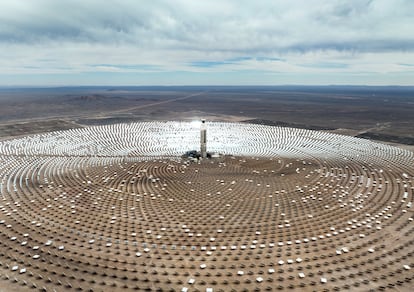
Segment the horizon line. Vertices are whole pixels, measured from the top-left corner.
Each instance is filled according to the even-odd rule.
[[[147,85],[104,85],[106,84],[98,85],[72,85],[65,85],[60,85],[0,85],[0,88],[27,88],[25,89],[34,88],[45,88],[89,88],[94,87],[98,88],[106,87],[110,88],[121,87],[181,87],[367,87],[399,87],[401,88],[414,87],[414,85],[401,85],[397,84],[379,85],[346,84],[287,84],[272,85],[268,84],[266,85],[260,84],[238,85],[231,84],[223,85],[204,85],[200,84],[196,85],[182,84],[158,85],[159,84]]]

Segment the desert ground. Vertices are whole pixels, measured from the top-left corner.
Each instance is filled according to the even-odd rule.
[[[177,87],[92,87],[42,88],[0,88],[0,137],[15,136],[60,129],[124,122],[159,120],[188,120],[204,118],[208,120],[225,121],[243,121],[318,130],[336,131],[341,134],[350,135],[382,141],[407,145],[414,145],[414,114],[414,87],[371,87],[337,86],[313,87],[303,86],[255,87]]]
[[[324,87],[320,88],[288,87],[233,87],[94,88],[2,89],[0,95],[1,194],[0,199],[0,291],[258,291],[412,291],[414,262],[413,211],[411,205],[414,198],[414,131],[414,90],[409,88]],[[247,144],[239,145],[236,139],[209,138],[215,143],[235,143],[236,154],[226,153],[212,160],[193,161],[181,156],[153,154],[165,145],[161,137],[154,138],[150,156],[141,155],[146,142],[136,148],[130,134],[118,137],[117,123],[130,124],[155,121],[194,121],[202,118],[208,121],[240,123],[242,129],[264,129],[264,134],[245,132]],[[273,125],[289,139],[296,139],[296,133],[306,133],[308,141],[294,140],[292,151],[295,155],[282,155],[267,134],[272,132]],[[86,134],[93,126],[103,144]],[[248,146],[255,149],[251,155],[240,155]],[[347,137],[375,138],[376,143]],[[295,156],[309,148],[311,156]],[[114,136],[102,133],[107,125]],[[331,145],[325,148],[324,136]],[[314,140],[316,146],[306,144]]]

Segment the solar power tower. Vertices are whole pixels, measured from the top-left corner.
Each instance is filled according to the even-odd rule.
[[[200,133],[200,149],[202,159],[207,157],[207,148],[206,144],[207,140],[206,131],[207,131],[206,126],[204,118],[201,122]]]

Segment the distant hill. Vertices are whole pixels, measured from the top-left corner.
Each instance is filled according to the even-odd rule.
[[[410,145],[414,145],[414,138],[410,137],[402,136],[398,136],[386,134],[377,133],[369,132],[365,132],[367,133],[360,134],[355,137],[362,138],[376,140],[396,143]]]
[[[110,102],[116,100],[122,99],[122,97],[114,96],[108,96],[97,94],[90,94],[86,95],[79,95],[74,96],[70,95],[68,96],[67,101],[72,102]]]
[[[257,124],[273,126],[288,127],[298,128],[312,130],[334,130],[337,128],[327,127],[323,127],[319,126],[302,124],[296,123],[291,123],[280,121],[273,121],[261,119],[252,119],[243,121],[245,123]]]

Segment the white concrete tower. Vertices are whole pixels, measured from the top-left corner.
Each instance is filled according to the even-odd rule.
[[[206,130],[205,120],[203,118],[201,122],[200,133],[200,150],[202,159],[207,157],[207,148],[206,144],[207,140],[206,132],[207,128]]]

